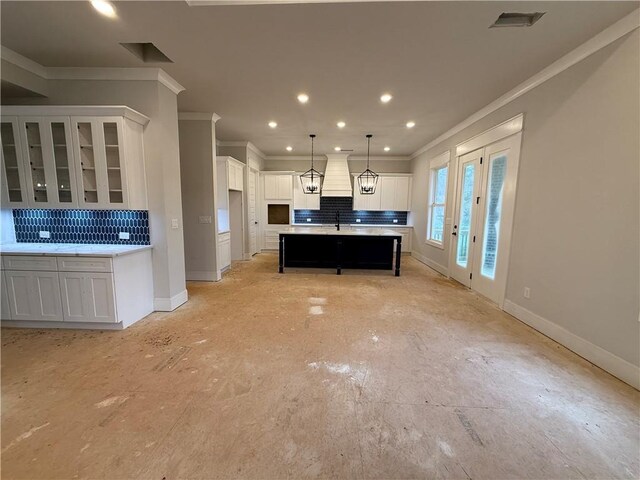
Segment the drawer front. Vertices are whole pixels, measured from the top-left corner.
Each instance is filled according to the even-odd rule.
[[[32,256],[8,255],[2,257],[3,268],[6,270],[23,271],[57,271],[56,257],[52,256]]]
[[[57,257],[57,263],[58,271],[63,272],[111,272],[113,271],[111,258],[90,257]]]

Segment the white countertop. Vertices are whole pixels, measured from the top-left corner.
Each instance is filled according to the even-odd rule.
[[[341,230],[339,231],[335,229],[320,229],[312,227],[301,227],[297,226],[281,230],[278,233],[301,235],[332,235],[337,236],[337,235],[360,236],[400,236],[401,234],[390,229],[373,228],[353,230],[354,229]]]
[[[67,256],[115,257],[151,249],[152,245],[121,245],[99,244],[80,244],[58,243],[12,243],[10,244],[0,244],[0,254],[7,255],[44,255]]]

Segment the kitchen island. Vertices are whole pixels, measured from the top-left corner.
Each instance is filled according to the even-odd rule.
[[[402,235],[392,230],[369,229],[359,230],[319,230],[314,228],[292,227],[279,232],[279,273],[284,273],[284,267],[297,268],[335,268],[338,275],[342,274],[342,269],[361,269],[394,270],[394,242],[396,243],[395,262],[395,276],[400,276]]]

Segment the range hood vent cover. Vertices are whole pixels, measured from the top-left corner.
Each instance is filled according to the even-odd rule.
[[[347,159],[348,154],[327,154],[327,163],[324,174],[325,175],[321,193],[322,197],[353,197],[353,192]]]

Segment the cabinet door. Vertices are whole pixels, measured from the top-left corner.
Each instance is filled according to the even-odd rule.
[[[5,320],[11,320],[7,288],[6,285],[6,280],[5,276],[4,271],[0,271],[0,319]]]
[[[228,177],[228,189],[232,190],[236,190],[236,165],[230,162],[226,162],[228,163],[227,171]]]
[[[274,199],[278,199],[278,184],[277,175],[264,175],[264,198],[269,200]]]
[[[47,123],[43,117],[20,117],[19,121],[22,143],[24,147],[27,171],[27,192],[29,205],[34,208],[46,208],[55,202],[56,184],[52,145],[48,142],[47,129]]]
[[[6,271],[7,289],[11,318],[15,320],[58,321],[63,320],[60,292],[60,285],[57,272],[25,271]]]
[[[81,208],[101,208],[103,203],[106,190],[105,184],[105,175],[101,168],[103,164],[99,157],[99,148],[98,135],[101,124],[92,117],[72,117],[71,121],[74,149],[76,156],[76,173],[78,193],[78,203]]]
[[[25,160],[21,141],[19,133],[19,126],[17,117],[2,117],[0,124],[0,138],[2,143],[2,147],[0,151],[2,192],[2,204],[14,208],[23,208],[28,206],[28,196],[26,186],[26,177]]]
[[[305,197],[310,197],[312,195],[307,195],[303,192],[301,183],[300,179],[300,175],[295,174],[293,178],[293,206],[294,210],[302,210],[307,209],[307,198]]]
[[[109,273],[95,273],[61,272],[60,277],[62,302],[65,321],[78,322],[96,322],[113,323],[117,321],[115,307],[115,300],[113,286],[113,276]]]
[[[396,177],[392,177],[382,177],[379,179],[380,197],[380,210],[387,211],[394,210],[395,204]]]
[[[84,301],[84,284],[85,274],[72,272],[61,272],[59,275],[61,290],[61,299],[63,307],[63,315],[64,321],[74,321],[78,322],[83,321],[89,316],[87,309],[88,302]]]
[[[76,172],[71,135],[70,121],[68,117],[47,117],[42,121],[41,126],[43,132],[45,163],[52,162],[52,180],[47,189],[49,198],[48,207],[53,208],[73,208],[78,206]]]
[[[100,144],[100,150],[98,158],[101,169],[106,178],[106,189],[104,201],[102,202],[105,208],[120,209],[127,208],[128,202],[128,197],[124,146],[123,129],[123,119],[119,117],[104,117],[99,120],[100,130],[98,137]]]
[[[292,199],[293,195],[292,186],[293,188],[292,179],[292,175],[277,175],[277,183],[278,199],[287,200]]]
[[[409,197],[410,187],[410,177],[396,177],[395,182],[395,187],[394,206],[393,210],[398,211],[408,211],[410,201]]]

